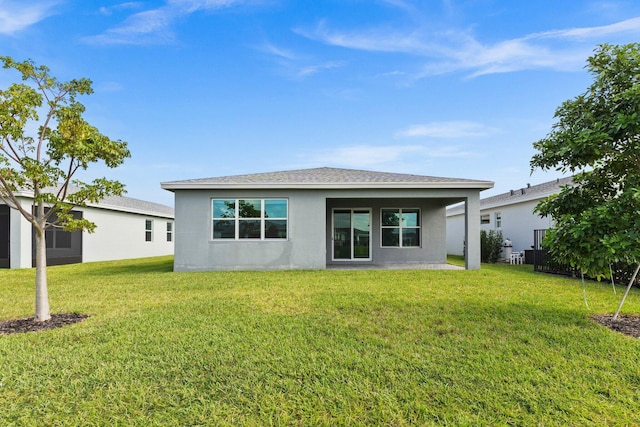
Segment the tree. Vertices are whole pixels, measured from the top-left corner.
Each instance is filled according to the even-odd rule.
[[[565,101],[555,112],[556,123],[546,137],[533,144],[539,152],[531,159],[531,168],[553,169],[574,174],[574,184],[562,188],[560,193],[539,203],[536,209],[541,215],[550,215],[556,224],[547,234],[544,243],[557,261],[568,264],[596,278],[609,277],[609,265],[616,262],[640,266],[640,43],[624,45],[600,45],[588,60],[587,67],[594,79],[585,93],[572,100]],[[616,319],[624,300],[624,296],[614,317]],[[630,288],[635,278],[635,274],[629,284]]]
[[[118,182],[99,177],[88,183],[75,178],[77,173],[86,170],[91,163],[102,162],[109,168],[118,167],[130,154],[125,141],[114,141],[103,135],[82,118],[86,107],[76,100],[78,96],[92,94],[91,81],[85,78],[62,82],[50,75],[49,67],[36,65],[33,61],[16,62],[9,56],[0,56],[3,68],[17,71],[21,77],[21,82],[12,84],[5,90],[0,89],[0,201],[17,210],[32,224],[35,236],[36,256],[36,276],[35,321],[47,321],[50,317],[46,269],[47,265],[45,231],[52,227],[62,228],[66,231],[86,230],[92,232],[96,225],[86,219],[74,219],[71,210],[75,207],[97,202],[107,196],[124,194],[124,185]],[[33,195],[32,206],[25,206],[18,197],[25,192]]]

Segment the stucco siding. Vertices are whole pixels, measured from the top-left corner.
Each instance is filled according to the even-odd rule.
[[[218,190],[214,191],[202,190],[186,190],[176,192],[176,243],[174,271],[227,270],[305,269],[324,269],[326,248],[324,234],[325,226],[325,200],[315,196],[313,191],[277,190]],[[247,240],[212,240],[212,199],[284,198],[288,199],[288,238],[284,240],[257,241]]]
[[[418,263],[445,263],[447,254],[446,237],[446,206],[479,192],[459,190],[338,190],[286,189],[260,190],[236,189],[183,189],[175,192],[175,271],[299,269],[325,269],[327,265],[354,264],[365,266],[369,264]],[[286,240],[251,240],[213,239],[212,199],[264,199],[285,197],[288,201],[288,235]],[[334,208],[362,208],[371,210],[371,259],[365,262],[355,261],[333,261],[332,256],[332,212]],[[419,248],[382,248],[380,238],[380,222],[381,208],[421,208],[421,243]]]
[[[436,199],[390,198],[349,198],[347,199],[329,199],[327,213],[327,224],[331,224],[331,217],[333,209],[340,208],[371,209],[371,222],[370,226],[371,240],[371,259],[366,261],[350,261],[334,260],[332,254],[332,248],[328,248],[326,261],[328,265],[339,265],[352,264],[356,265],[377,264],[394,264],[401,263],[405,264],[446,263],[446,257],[445,244],[446,240],[445,219],[445,209],[440,201]],[[421,215],[420,225],[421,237],[420,246],[404,248],[396,247],[382,247],[381,240],[381,212],[382,208],[419,208]],[[332,229],[327,227],[327,241],[331,241]]]

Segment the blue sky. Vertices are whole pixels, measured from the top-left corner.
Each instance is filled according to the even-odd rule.
[[[160,1],[0,0],[0,54],[45,65],[62,81],[85,76],[94,82],[95,94],[80,99],[87,106],[86,118],[108,137],[128,141],[133,157],[117,170],[94,168],[93,172],[125,182],[129,196],[171,205],[174,195],[160,188],[160,182],[187,179],[325,166],[474,179],[493,180],[496,188],[483,193],[483,197],[556,178],[560,174],[537,171],[530,175],[529,161],[534,153],[532,143],[550,132],[555,109],[564,101],[583,93],[593,79],[584,69],[586,59],[599,43],[627,43],[640,40],[640,3],[636,0],[548,0],[524,1],[502,0],[166,0]],[[5,88],[11,78],[0,72],[0,85]]]

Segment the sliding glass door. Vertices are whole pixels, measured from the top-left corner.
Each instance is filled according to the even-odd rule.
[[[369,260],[371,256],[370,239],[370,227],[371,211],[367,209],[335,209],[333,212],[333,260]]]

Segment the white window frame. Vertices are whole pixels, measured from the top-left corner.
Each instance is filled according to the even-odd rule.
[[[173,240],[174,230],[173,232],[174,223],[170,221],[169,220],[166,224],[166,236],[167,242],[173,242]]]
[[[495,228],[497,229],[501,229],[502,227],[502,217],[501,212],[497,212],[494,214],[495,224]]]
[[[422,213],[420,208],[414,207],[399,208],[395,207],[384,207],[380,209],[380,247],[387,249],[397,248],[410,249],[418,249],[422,247]],[[383,229],[398,229],[398,234],[399,246],[387,246],[383,245]],[[398,226],[383,225],[383,210],[393,210],[398,211],[400,220]],[[419,240],[418,245],[405,246],[403,240],[403,229],[412,229],[417,230],[418,238]],[[418,217],[417,216],[418,226],[403,226],[402,221],[402,215],[403,211],[410,211],[417,211]]]
[[[289,223],[289,199],[275,197],[271,198],[251,197],[243,197],[241,198],[213,198],[210,200],[211,212],[211,233],[210,231],[211,240],[218,242],[231,241],[284,241],[288,240],[290,232]],[[230,218],[214,218],[213,205],[215,201],[220,201],[222,200],[233,200],[235,204],[234,209],[234,217]],[[260,217],[250,218],[241,218],[239,206],[241,200],[260,200]],[[265,217],[265,202],[273,200],[286,201],[286,210],[285,217]],[[216,238],[214,235],[215,231],[214,222],[218,220],[234,221],[234,238]],[[250,238],[244,238],[240,237],[240,223],[243,221],[250,221],[253,220],[260,221],[260,237]],[[286,237],[282,238],[272,237],[266,237],[266,231],[265,226],[266,222],[271,220],[276,221],[285,221],[286,229]]]
[[[481,214],[480,219],[480,224],[482,225],[486,224],[490,224],[491,218],[490,214]]]
[[[153,242],[153,230],[154,226],[153,222],[155,222],[151,219],[146,219],[145,222],[145,242]]]

